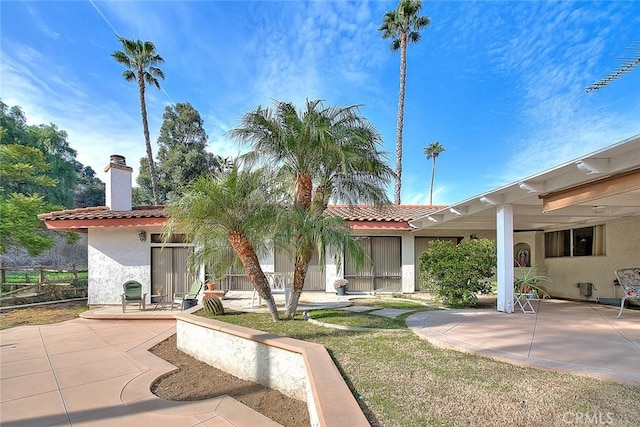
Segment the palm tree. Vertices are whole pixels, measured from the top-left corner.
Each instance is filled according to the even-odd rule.
[[[164,62],[164,60],[157,52],[155,46],[151,41],[131,40],[119,37],[119,39],[123,46],[124,51],[115,51],[111,55],[116,61],[126,67],[123,76],[126,81],[137,81],[139,89],[139,96],[144,135],[153,196],[155,204],[159,204],[158,183],[158,179],[153,158],[148,126],[147,114],[145,96],[145,84],[153,85],[160,89],[158,78],[165,78],[163,71],[156,66]]]
[[[394,200],[394,204],[400,204],[401,183],[402,169],[402,154],[403,132],[405,90],[406,76],[406,51],[408,42],[417,43],[420,39],[420,35],[419,31],[429,25],[430,21],[427,16],[419,16],[422,5],[422,0],[400,0],[397,9],[386,13],[383,18],[383,23],[378,30],[382,33],[382,39],[391,38],[391,50],[394,51],[400,50],[400,82],[396,131],[396,158]]]
[[[294,104],[275,101],[275,109],[259,107],[242,118],[239,127],[230,132],[230,136],[249,146],[253,150],[244,156],[249,162],[257,161],[278,166],[280,179],[289,181],[292,185],[291,212],[296,213],[297,219],[289,222],[296,225],[297,234],[292,239],[295,256],[293,291],[286,317],[294,318],[297,308],[297,303],[302,292],[307,269],[312,258],[314,249],[326,242],[316,233],[309,237],[306,233],[322,221],[322,215],[331,197],[350,204],[368,202],[378,204],[388,203],[385,188],[393,173],[385,162],[386,156],[378,150],[382,144],[380,136],[372,125],[360,114],[357,106],[339,107],[324,107],[320,100],[306,101],[306,109],[298,113]]]
[[[431,179],[430,192],[430,197],[429,204],[432,205],[433,195],[434,180],[435,176],[436,162],[437,157],[443,152],[445,151],[445,147],[437,141],[430,143],[428,147],[424,148],[424,153],[427,159],[433,159]]]
[[[208,175],[202,176],[191,182],[180,199],[166,208],[170,216],[164,233],[169,234],[177,230],[185,234],[195,246],[194,264],[199,265],[220,259],[228,259],[231,250],[237,255],[257,293],[264,299],[274,320],[279,320],[277,309],[266,277],[259,263],[258,252],[273,235],[278,209],[275,200],[276,186],[270,185],[274,180],[267,169],[240,169],[236,163],[230,170],[223,171],[218,176]]]

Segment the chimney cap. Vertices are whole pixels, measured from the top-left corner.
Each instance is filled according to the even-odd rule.
[[[110,163],[112,163],[117,164],[122,166],[126,166],[126,160],[124,156],[116,154],[114,154],[110,156]]]
[[[105,167],[104,171],[105,173],[109,171],[109,169],[117,169],[132,172],[133,170],[132,168],[126,165],[126,160],[124,156],[116,154],[110,155],[110,164]]]

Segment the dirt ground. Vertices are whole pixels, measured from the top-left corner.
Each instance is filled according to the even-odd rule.
[[[310,421],[306,403],[288,397],[277,391],[249,381],[243,380],[208,365],[178,350],[176,346],[176,336],[174,335],[150,349],[152,353],[176,366],[178,370],[158,379],[151,387],[152,392],[163,399],[181,401],[200,400],[227,394],[251,408],[286,427],[310,426]]]

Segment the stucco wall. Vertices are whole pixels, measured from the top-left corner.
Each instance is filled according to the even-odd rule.
[[[622,294],[620,287],[613,285],[615,270],[626,267],[640,267],[640,216],[634,216],[612,221],[605,224],[606,255],[597,256],[546,258],[544,263],[547,269],[547,275],[553,282],[547,287],[552,296],[576,299],[582,299],[576,283],[585,282],[594,283],[594,291],[590,301],[599,298],[619,298]]]
[[[177,345],[179,349],[208,364],[242,378],[253,381],[278,390],[284,394],[306,402],[312,427],[332,427],[337,426],[364,427],[370,425],[326,349],[322,345],[279,336],[190,314],[198,307],[176,315]]]
[[[116,304],[121,304],[122,285],[129,280],[135,280],[143,284],[143,292],[147,294],[147,302],[149,302],[150,288],[150,252],[149,239],[142,243],[138,236],[138,229],[124,227],[120,228],[88,229],[88,267],[89,271],[88,288],[88,301],[89,305]]]
[[[208,364],[243,379],[253,381],[277,390],[290,397],[307,402],[308,380],[305,363],[302,354],[271,346],[222,331],[214,327],[210,328],[196,323],[189,323],[179,318],[176,323],[177,344],[179,349]],[[229,331],[237,329],[242,336],[242,329],[228,326]]]

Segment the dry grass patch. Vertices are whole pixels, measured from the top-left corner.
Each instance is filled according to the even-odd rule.
[[[82,301],[71,302],[34,307],[20,308],[0,311],[0,329],[6,329],[18,326],[27,325],[36,325],[56,323],[77,318],[80,313],[87,310],[86,302]]]

